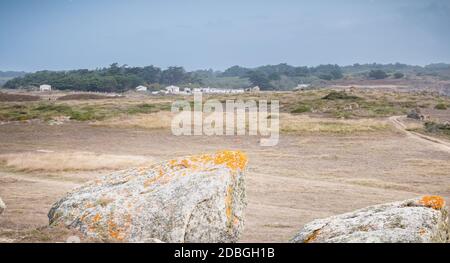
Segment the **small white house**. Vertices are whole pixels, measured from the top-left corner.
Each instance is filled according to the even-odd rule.
[[[42,92],[47,91],[51,91],[51,85],[43,84],[44,85],[40,85],[39,90]]]
[[[254,86],[256,87],[250,87],[244,90],[247,92],[259,92],[260,91],[260,87],[258,86]]]
[[[304,90],[309,88],[311,86],[308,84],[300,84],[292,90],[297,91],[299,91]]]
[[[166,93],[171,94],[178,94],[180,92],[180,88],[176,86],[171,85],[171,86],[166,87],[165,90],[166,88]]]
[[[251,88],[251,92],[259,92],[260,91],[260,87],[258,86],[254,86],[256,87]]]
[[[145,86],[139,85],[141,86],[139,86],[134,89],[138,92],[146,92],[147,91],[147,87]]]

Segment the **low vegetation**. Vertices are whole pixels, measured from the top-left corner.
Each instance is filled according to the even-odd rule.
[[[166,110],[170,109],[170,104],[154,103],[156,104],[142,103],[122,103],[112,104],[108,103],[100,104],[86,104],[88,103],[75,104],[40,102],[41,103],[19,104],[10,104],[0,105],[0,121],[23,121],[37,119],[47,121],[59,117],[67,117],[71,120],[80,121],[98,121],[120,116],[121,115],[131,115],[143,113],[153,113],[162,110]]]
[[[450,124],[448,123],[438,123],[430,121],[431,122],[426,122],[424,125],[426,131],[430,133],[441,134],[441,135],[450,136]]]
[[[97,94],[82,93],[80,94],[71,94],[62,96],[57,99],[60,100],[92,100],[105,99],[109,99],[120,98],[116,96],[108,96]]]
[[[435,109],[440,110],[446,110],[448,108],[447,104],[443,103],[438,103],[437,105],[436,103]]]
[[[347,94],[345,91],[332,91],[324,97],[323,98],[323,99],[328,100],[356,100],[360,99],[359,97],[352,95]]]
[[[281,110],[285,112],[300,114],[307,113],[319,114],[328,117],[352,119],[357,118],[362,118],[385,117],[396,115],[404,115],[412,109],[419,108],[427,108],[437,103],[441,102],[442,98],[425,93],[421,94],[403,93],[369,90],[358,90],[350,92],[326,90],[311,90],[293,93],[286,93],[273,95],[271,99],[279,99]],[[450,99],[445,98],[445,103],[450,103]]]
[[[41,99],[39,98],[41,97],[37,96],[22,94],[12,94],[0,92],[0,102],[12,102],[31,101],[37,101]]]

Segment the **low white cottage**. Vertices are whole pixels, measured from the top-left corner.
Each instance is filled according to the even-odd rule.
[[[39,90],[42,92],[47,91],[51,91],[52,87],[51,89],[51,85],[43,84],[44,85],[40,85]]]
[[[180,92],[180,88],[176,86],[171,85],[171,86],[166,87],[165,90],[166,88],[166,93],[171,94],[178,94]]]
[[[139,85],[141,86],[139,86],[134,89],[138,92],[146,92],[147,91],[147,87],[145,86]]]

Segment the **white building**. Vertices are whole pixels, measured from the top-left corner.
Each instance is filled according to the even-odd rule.
[[[180,88],[176,86],[171,85],[171,86],[166,87],[165,90],[166,88],[166,93],[171,94],[178,94],[180,92]]]
[[[298,91],[307,89],[311,86],[308,84],[300,84],[292,90],[297,91]]]
[[[145,86],[139,85],[141,86],[136,87],[135,90],[139,92],[146,92],[147,91],[147,87]]]
[[[249,88],[249,91],[252,92],[259,92],[260,91],[260,87],[258,86],[256,86],[252,88]]]
[[[51,85],[43,84],[44,85],[40,85],[39,89],[41,92],[46,91],[51,91]]]

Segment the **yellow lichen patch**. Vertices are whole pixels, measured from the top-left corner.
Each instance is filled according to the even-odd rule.
[[[235,173],[238,169],[243,170],[247,164],[247,156],[243,153],[239,151],[230,151],[220,151],[214,154],[207,154],[191,156],[183,158],[170,160],[165,163],[162,163],[157,166],[153,166],[153,171],[156,175],[144,181],[144,187],[147,187],[158,181],[158,183],[164,183],[171,179],[175,173],[173,172],[181,171],[177,175],[184,176],[192,174],[198,171],[211,171],[216,168],[215,165],[225,165]]]
[[[97,213],[92,220],[92,221],[94,224],[100,221],[102,217],[101,216],[101,215]]]
[[[438,210],[442,209],[445,205],[445,201],[443,197],[439,196],[425,196],[420,200],[420,204],[424,205],[424,206],[432,208],[436,210]]]
[[[248,160],[246,155],[242,152],[238,151],[232,151],[224,150],[226,151],[221,151],[216,153],[214,160],[214,163],[217,165],[224,164],[233,171],[239,169],[243,170],[247,164]]]
[[[306,240],[305,239],[304,243],[310,243],[316,240],[318,236],[320,233],[320,229],[316,229],[318,230],[314,230],[312,234],[308,236]]]
[[[120,230],[117,225],[116,223],[115,223],[111,220],[109,220],[108,223],[108,230],[110,238],[115,239],[121,241],[125,238],[123,236],[120,231]]]

